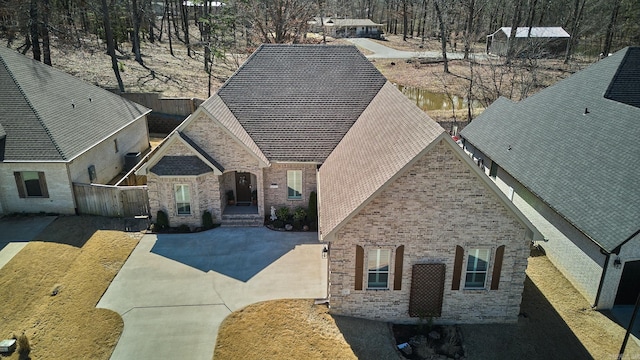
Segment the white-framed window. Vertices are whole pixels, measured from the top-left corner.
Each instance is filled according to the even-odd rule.
[[[387,289],[389,284],[389,272],[391,251],[388,249],[373,249],[368,251],[367,264],[367,289]]]
[[[14,172],[14,176],[16,181],[16,185],[18,189],[19,198],[37,197],[44,198],[48,198],[49,196],[44,172],[34,171],[24,171],[20,172]]]
[[[465,282],[465,288],[474,289],[478,289],[485,288],[488,269],[489,261],[489,255],[490,253],[488,249],[471,249],[468,255]]]
[[[177,213],[179,215],[191,215],[190,202],[190,189],[189,185],[180,184],[175,186],[175,197]]]
[[[297,200],[302,199],[302,170],[287,170],[287,182],[288,200]]]

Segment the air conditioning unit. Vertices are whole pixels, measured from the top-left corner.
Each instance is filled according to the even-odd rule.
[[[141,158],[141,153],[139,152],[133,153],[135,152],[132,152],[125,154],[124,159],[125,160],[124,169],[125,172],[129,172],[132,169],[137,165]]]

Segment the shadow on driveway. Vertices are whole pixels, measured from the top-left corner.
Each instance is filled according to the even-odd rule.
[[[318,237],[316,232],[285,232],[273,231],[263,227],[231,228],[222,227],[199,233],[185,234],[159,234],[151,252],[176,261],[205,272],[212,271],[225,275],[243,282],[246,282],[265,268],[300,244],[318,244]]]

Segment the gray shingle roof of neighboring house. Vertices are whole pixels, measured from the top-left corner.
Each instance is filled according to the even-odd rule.
[[[196,156],[165,156],[149,170],[153,173],[162,176],[190,176],[204,174],[214,170]]]
[[[333,24],[333,26],[340,27],[345,27],[366,26],[382,26],[385,24],[381,24],[375,23],[369,19],[330,19]],[[332,24],[328,24],[326,25],[330,25]]]
[[[624,49],[518,103],[500,98],[462,131],[461,135],[602,248],[610,252],[635,235],[640,228],[640,193],[638,186],[640,175],[640,148],[634,143],[640,136],[640,109],[626,103],[637,103],[640,86],[640,71],[633,67],[640,61],[640,47]],[[604,96],[609,88],[610,99]]]
[[[516,38],[525,38],[529,37],[536,38],[568,38],[571,36],[561,27],[532,27],[529,34],[529,27],[518,27],[516,30]],[[505,37],[510,37],[511,33],[511,27],[502,27],[491,35],[495,35],[496,33],[501,32],[507,36]]]
[[[391,84],[387,82],[378,94],[320,168],[319,177],[320,211],[320,229],[322,236],[327,236],[333,231],[388,182],[432,143],[443,136],[449,136],[436,122],[432,120]]]
[[[298,161],[323,162],[382,87],[386,80],[364,56],[353,46],[268,45],[261,45],[233,76],[223,86],[218,92],[219,97],[269,161]]]
[[[8,48],[0,47],[0,124],[6,133],[4,161],[69,161],[150,111],[142,106],[39,62],[30,59]]]

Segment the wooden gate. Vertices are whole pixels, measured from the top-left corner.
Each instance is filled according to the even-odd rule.
[[[84,184],[74,183],[73,186],[77,209],[79,214],[96,215],[112,217],[124,217],[145,216],[149,216],[149,206],[147,186],[117,186],[94,184]]]

